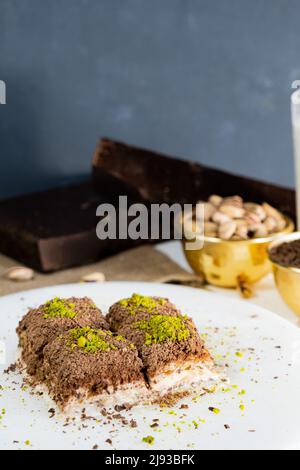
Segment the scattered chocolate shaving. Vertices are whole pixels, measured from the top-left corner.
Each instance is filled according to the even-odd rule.
[[[106,442],[111,445],[112,445],[112,440],[111,439],[107,439]]]
[[[97,450],[98,449],[98,445],[94,445],[92,449],[93,450]]]
[[[55,409],[54,408],[50,408],[48,411],[48,413],[51,415],[49,417],[50,419],[54,417],[55,415]]]
[[[224,427],[226,429],[230,429],[230,426],[227,424],[225,424]]]

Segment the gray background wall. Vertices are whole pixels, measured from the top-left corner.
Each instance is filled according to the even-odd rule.
[[[0,0],[0,79],[7,82],[7,105],[0,105],[0,198],[80,179],[89,172],[91,158],[98,136],[105,135],[234,171],[291,186],[294,182],[289,107],[292,80],[300,79],[300,2],[296,0],[36,0]]]

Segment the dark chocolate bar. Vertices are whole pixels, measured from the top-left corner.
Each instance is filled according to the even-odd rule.
[[[209,195],[215,193],[224,196],[239,195],[248,201],[259,202],[266,201],[287,215],[295,219],[295,191],[275,185],[225,172],[196,163],[166,156],[162,154],[139,148],[104,138],[98,144],[93,160],[93,169],[94,177],[99,189],[108,193],[117,192],[121,194],[129,194],[136,198],[141,198],[149,202],[184,203],[194,203],[202,198],[206,200]]]
[[[137,243],[130,240],[98,240],[96,233],[96,226],[100,219],[96,217],[96,210],[99,204],[110,202],[110,198],[97,192],[92,182],[88,182],[5,200],[0,202],[0,252],[40,271],[45,272],[57,271],[61,269],[89,263],[111,254],[116,253]]]

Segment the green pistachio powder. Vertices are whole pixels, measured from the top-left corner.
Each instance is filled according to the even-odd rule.
[[[47,302],[43,308],[43,318],[47,319],[52,318],[75,318],[77,314],[75,310],[75,304],[71,303],[67,303],[66,300],[57,297],[52,300]]]
[[[167,341],[183,341],[189,338],[191,333],[186,324],[185,318],[162,315],[155,314],[157,307],[163,305],[167,301],[164,299],[154,299],[150,297],[137,294],[133,294],[131,298],[121,300],[119,304],[128,308],[130,313],[134,314],[141,309],[152,314],[149,320],[144,320],[134,323],[135,328],[145,332],[145,345],[157,344]],[[119,349],[118,347],[107,340],[109,336],[113,336],[113,332],[93,329],[89,327],[78,327],[70,331],[71,339],[67,344],[73,349],[77,347],[88,353],[88,352],[107,351]],[[66,300],[57,297],[52,300],[47,302],[43,308],[45,319],[52,318],[75,318],[77,314],[75,310],[75,305],[71,303],[67,303]],[[113,340],[120,341],[127,341],[121,336],[115,336]],[[129,347],[136,348],[132,343]]]

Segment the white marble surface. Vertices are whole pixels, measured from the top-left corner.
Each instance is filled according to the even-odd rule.
[[[254,285],[255,296],[250,299],[244,300],[246,302],[251,302],[257,305],[265,308],[283,317],[299,327],[300,327],[300,320],[286,305],[282,300],[275,286],[272,274],[270,274],[262,280]],[[181,247],[181,243],[176,241],[172,241],[157,245],[157,249],[165,253],[181,266],[186,269],[191,270],[185,258]],[[212,292],[218,292],[229,297],[240,299],[241,297],[237,291],[233,289],[229,289],[219,288],[211,286],[207,286],[206,289]]]

